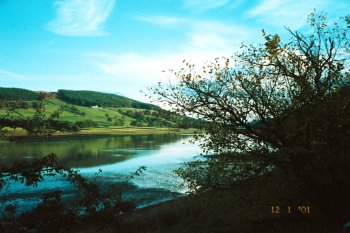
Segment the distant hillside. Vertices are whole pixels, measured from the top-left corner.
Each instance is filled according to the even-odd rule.
[[[19,88],[8,88],[0,87],[0,101],[4,101],[2,102],[9,101],[15,101],[19,100],[26,101],[36,100],[37,99],[39,94],[36,92],[30,90]]]
[[[104,93],[92,91],[87,91],[81,90],[77,91],[73,90],[58,90],[57,97],[58,98],[68,103],[76,105],[84,106],[88,107],[97,105],[101,107],[126,107],[142,109],[158,110],[160,109],[158,106],[141,102],[124,97],[113,94]]]
[[[70,131],[75,132],[82,129],[101,130],[107,130],[126,127],[151,127],[155,128],[172,127],[180,124],[184,127],[188,127],[184,117],[166,111],[155,105],[144,103],[124,97],[116,95],[90,91],[59,90],[58,93],[50,92],[46,92],[45,112],[46,116],[53,113],[60,107],[65,107],[59,118],[52,126],[61,132]],[[34,116],[37,103],[38,92],[17,88],[0,88],[0,95],[2,98],[0,101],[0,130],[5,127],[26,129],[26,121]],[[15,114],[13,114],[14,118],[7,118],[7,111],[6,107],[8,102],[14,102],[10,105],[17,108]],[[98,105],[99,107],[92,107]]]
[[[48,99],[53,99],[57,98],[65,102],[76,105],[87,107],[95,106],[97,105],[100,107],[117,107],[142,109],[157,110],[161,110],[158,106],[137,101],[129,98],[113,94],[92,91],[78,90],[58,90],[57,94],[47,92],[46,94]],[[34,91],[29,90],[20,88],[8,88],[0,87],[0,102],[15,101],[34,101],[38,99],[39,93]]]

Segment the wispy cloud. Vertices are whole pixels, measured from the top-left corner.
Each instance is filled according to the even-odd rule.
[[[103,25],[106,20],[111,13],[115,2],[115,0],[55,0],[55,6],[57,10],[57,18],[48,23],[46,26],[47,29],[57,34],[67,36],[99,36],[108,34],[103,30]]]
[[[0,68],[0,74],[1,74],[8,78],[8,77],[20,80],[28,80],[29,78],[27,76],[23,75],[10,71],[3,69]],[[1,76],[0,78],[1,80]]]
[[[247,42],[256,36],[255,30],[253,30],[249,27],[227,22],[214,20],[196,20],[191,22],[191,30],[188,34],[189,40],[188,44],[194,48],[201,49],[216,51],[218,54],[222,54],[224,52],[228,53],[232,53],[234,49],[238,49],[243,41]]]
[[[188,17],[159,16],[153,16],[147,16],[137,17],[134,19],[163,27],[172,28],[181,26],[182,30],[185,32],[184,34],[187,38],[186,42],[180,46],[184,50],[200,50],[204,49],[208,51],[216,50],[220,54],[221,54],[218,50],[230,51],[231,53],[234,48],[238,48],[243,41],[249,42],[255,35],[256,30],[243,25],[239,25],[231,22],[220,21],[220,20],[195,19]]]
[[[263,23],[267,25],[278,26],[284,25],[292,28],[297,29],[305,25],[306,19],[309,14],[315,9],[323,9],[329,4],[329,0],[314,0],[310,1],[306,0],[261,0],[258,4],[247,12],[247,16],[252,18],[256,18]]]
[[[231,1],[229,0],[183,0],[183,6],[187,8],[196,8],[199,10],[204,10],[216,8],[223,6],[229,3]]]
[[[156,85],[157,82],[167,82],[175,78],[167,72],[171,69],[176,70],[183,68],[183,60],[196,64],[198,68],[217,57],[219,57],[224,54],[212,51],[200,49],[192,50],[169,53],[158,52],[148,53],[131,52],[119,54],[90,54],[92,61],[90,62],[102,72],[101,76],[109,77],[110,80],[104,79],[104,83],[109,83],[109,86],[104,89],[108,90],[112,87],[118,88],[125,95],[129,97],[145,101],[144,94],[136,92],[135,90],[139,90],[146,91],[148,87]]]
[[[170,16],[159,16],[149,15],[147,16],[141,16],[135,17],[135,19],[143,22],[150,23],[155,25],[164,26],[172,26],[181,24],[185,22],[185,19],[180,17]]]

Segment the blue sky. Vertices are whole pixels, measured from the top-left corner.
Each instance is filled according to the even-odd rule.
[[[329,18],[332,19],[349,14],[350,0],[175,0],[0,0],[0,87],[18,87],[37,90],[55,91],[59,89],[92,90],[117,93],[143,101],[147,100],[139,91],[169,78],[168,74],[160,71],[181,67],[182,60],[186,59],[197,64],[201,64],[216,57],[229,56],[239,49],[241,42],[250,43],[262,42],[261,29],[265,29],[269,33],[279,33],[283,38],[288,36],[283,26],[287,26],[294,30],[302,30],[305,25],[307,15],[314,9],[327,12]]]

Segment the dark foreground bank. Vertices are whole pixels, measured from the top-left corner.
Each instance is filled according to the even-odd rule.
[[[114,223],[102,222],[99,224],[92,224],[82,225],[68,232],[89,233],[95,232],[104,233],[112,233],[116,232],[131,233],[186,233],[250,233],[254,232],[261,233],[267,232],[292,233],[330,233],[343,232],[342,227],[344,223],[335,219],[326,219],[322,217],[316,207],[311,203],[306,200],[301,199],[293,186],[288,183],[281,175],[276,173],[269,176],[259,178],[248,181],[229,190],[223,190],[192,196],[180,197],[174,200],[140,209],[128,214],[123,215],[119,222]]]

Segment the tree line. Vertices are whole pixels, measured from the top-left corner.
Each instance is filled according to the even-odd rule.
[[[38,99],[39,93],[30,90],[19,88],[8,88],[0,87],[0,102],[15,101],[21,100],[24,101],[29,101]]]
[[[62,90],[58,90],[57,97],[62,100],[69,103],[77,105],[89,107],[93,106],[106,107],[127,107],[143,109],[159,109],[159,107],[154,105],[144,103],[137,101],[124,97],[112,94],[98,92],[92,91],[84,91]]]

